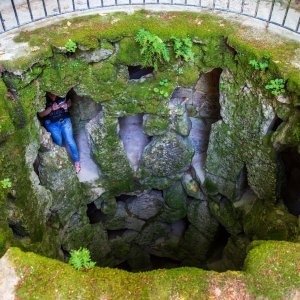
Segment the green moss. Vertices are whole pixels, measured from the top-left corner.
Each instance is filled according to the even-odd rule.
[[[86,69],[88,69],[88,65],[84,62],[80,60],[71,57],[69,58],[61,54],[56,54],[47,68],[46,67],[39,79],[41,86],[42,90],[47,91],[53,92],[55,94],[62,96],[64,95],[84,77]]]
[[[109,42],[104,40],[105,41],[101,41],[101,48],[107,50],[113,50],[114,52],[115,48],[113,44]]]
[[[16,248],[11,248],[8,253],[8,257],[16,268],[18,273],[22,278],[17,288],[17,298],[22,299],[52,299],[54,295],[62,299],[97,299],[103,297],[111,299],[171,299],[175,297],[179,299],[208,299],[216,297],[217,293],[223,295],[232,295],[236,293],[251,298],[262,297],[270,299],[289,298],[299,287],[299,276],[298,263],[300,259],[300,244],[288,243],[289,242],[260,241],[252,244],[245,262],[244,272],[230,272],[218,273],[195,268],[182,268],[166,270],[159,270],[147,272],[131,273],[117,269],[103,268],[96,267],[86,272],[77,271],[67,264],[30,253],[25,253]]]
[[[199,70],[197,66],[193,64],[187,64],[183,66],[183,74],[178,76],[178,85],[184,87],[189,87],[195,84],[199,78],[200,74]]]
[[[293,292],[299,290],[299,272],[300,250],[300,243],[277,242],[273,241],[265,242],[260,241],[252,243],[252,247],[245,261],[244,269],[248,275],[249,281],[249,285],[255,296],[262,295],[270,299],[292,298]]]
[[[12,99],[10,99],[6,96],[7,92],[7,90],[6,86],[2,80],[0,80],[0,142],[6,139],[6,137],[14,131],[14,126],[12,118],[13,108]]]
[[[169,125],[169,121],[168,118],[160,116],[154,115],[148,115],[144,122],[144,127],[143,129],[146,134],[150,136],[156,135],[160,135],[164,133],[167,129]]]
[[[297,218],[289,213],[281,207],[261,202],[258,199],[251,209],[245,216],[243,222],[244,230],[247,236],[252,237],[252,239],[279,240],[295,240],[298,234],[298,225]]]
[[[131,66],[140,65],[141,63],[141,58],[139,45],[135,42],[134,38],[125,38],[120,41],[120,48],[118,53],[116,57],[116,61],[117,63]]]

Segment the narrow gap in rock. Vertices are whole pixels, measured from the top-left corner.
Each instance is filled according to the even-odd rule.
[[[114,239],[118,237],[122,237],[122,236],[127,229],[121,229],[119,230],[107,230],[108,238],[110,240]]]
[[[245,192],[250,188],[248,182],[248,177],[246,165],[245,164],[240,173],[238,177],[237,184],[237,199],[240,199]]]
[[[38,177],[39,175],[39,159],[38,154],[33,164],[33,168],[35,172],[37,175]]]
[[[6,198],[8,202],[14,202],[16,199],[16,197],[10,192],[8,192]]]
[[[152,191],[159,193],[160,193],[160,194],[163,198],[163,191],[161,190],[156,189],[152,189]]]
[[[208,264],[207,262],[208,268],[210,270],[214,270],[219,271],[223,268],[222,263],[222,259],[223,251],[230,237],[230,235],[225,228],[221,225],[219,225],[219,227],[214,239],[213,243],[212,243],[208,252],[209,253],[209,257],[207,259]]]
[[[145,147],[151,141],[151,137],[144,134],[143,127],[143,114],[135,114],[137,115],[123,117],[119,118],[119,135],[122,142],[129,161],[134,171],[138,170],[139,162]]]
[[[12,229],[14,237],[19,240],[21,240],[26,237],[29,237],[29,235],[27,231],[23,225],[22,226],[21,222],[15,223],[9,221],[8,226]]]
[[[105,215],[101,212],[101,210],[97,208],[94,202],[87,204],[87,215],[89,219],[91,225],[92,224],[99,223],[105,219]]]
[[[270,126],[270,131],[275,132],[280,125],[283,121],[283,120],[276,115]]]
[[[297,150],[297,147],[290,147],[279,153],[279,159],[281,159],[283,163],[284,169],[284,178],[283,183],[281,189],[281,196],[284,202],[290,213],[298,217],[300,213],[300,186],[299,182],[300,174],[300,155]]]
[[[65,250],[61,244],[61,250],[64,256],[64,261],[66,262],[70,259],[71,255],[70,255],[69,251]]]
[[[153,73],[154,68],[152,67],[143,68],[142,66],[128,66],[129,78],[132,79],[140,79],[142,77]]]
[[[228,38],[225,38],[225,44],[226,46],[230,51],[233,55],[235,57],[238,53],[235,48],[234,48],[228,44]]]
[[[115,197],[116,201],[120,201],[125,202],[130,199],[135,198],[137,197],[135,196],[123,194],[120,195]]]
[[[73,127],[74,135],[78,149],[81,165],[81,170],[78,175],[78,177],[81,182],[90,182],[94,181],[100,177],[101,173],[99,168],[92,158],[90,146],[88,142],[88,138],[87,133],[84,126],[102,110],[102,106],[94,101],[88,97],[81,97],[77,95],[73,89],[67,94],[67,99],[71,99],[72,105],[70,109],[70,113]]]

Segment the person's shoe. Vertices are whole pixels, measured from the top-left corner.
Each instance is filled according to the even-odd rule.
[[[81,169],[81,167],[80,162],[76,162],[74,165],[74,166],[76,173],[79,173]]]

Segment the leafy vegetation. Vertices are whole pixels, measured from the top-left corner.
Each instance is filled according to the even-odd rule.
[[[70,39],[69,39],[67,43],[66,42],[65,47],[67,51],[68,52],[75,53],[75,52],[77,48],[77,44]]]
[[[282,79],[273,79],[275,80],[271,80],[269,84],[264,87],[267,89],[272,91],[270,92],[274,95],[278,95],[283,94],[285,93],[284,84],[284,80]]]
[[[69,264],[73,266],[75,269],[80,270],[85,270],[90,269],[94,267],[96,263],[92,261],[91,260],[90,253],[88,249],[84,248],[81,247],[79,250],[73,250],[70,252],[71,256],[69,262]]]
[[[260,62],[256,60],[250,60],[249,62],[249,66],[250,65],[256,70],[260,71],[264,71],[268,68],[269,64],[267,60],[265,60],[261,62]]]
[[[178,75],[182,75],[184,72],[182,67],[180,67],[177,69]]]
[[[161,88],[156,87],[152,90],[157,94],[159,94],[165,97],[166,99],[169,95],[169,94],[165,89],[164,91],[163,87],[168,87],[169,85],[169,83],[167,79],[161,80],[159,84]]]
[[[12,183],[10,179],[8,178],[6,178],[0,181],[0,187],[4,188],[2,189],[7,189],[12,187]]]
[[[192,48],[193,44],[192,40],[188,37],[181,39],[178,38],[174,36],[172,36],[171,39],[172,39],[174,44],[173,47],[175,54],[176,58],[181,58],[186,62],[193,61],[194,59],[194,54]]]
[[[158,68],[158,64],[164,62],[168,62],[170,59],[170,55],[167,46],[163,40],[156,35],[144,29],[140,29],[138,33],[135,37],[135,39],[140,46],[142,47],[141,50],[142,60],[143,66],[153,66],[156,71]]]

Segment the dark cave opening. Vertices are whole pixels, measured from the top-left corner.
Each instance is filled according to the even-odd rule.
[[[128,69],[130,81],[132,79],[140,79],[140,78],[153,73],[154,69],[153,67],[148,67],[144,68],[141,66],[128,66]]]
[[[207,260],[207,269],[212,270],[219,267],[222,263],[223,250],[227,244],[230,237],[231,236],[224,227],[220,224],[219,225],[218,230],[216,234],[208,252],[209,254]]]
[[[276,115],[270,127],[271,127],[271,131],[275,132],[278,128],[283,122],[283,120]]]
[[[15,238],[19,240],[22,240],[24,238],[29,237],[29,235],[26,229],[21,222],[17,222],[17,223],[8,221],[10,222],[8,224],[12,231]]]
[[[90,222],[90,224],[95,224],[100,222],[104,220],[105,218],[105,216],[101,210],[97,208],[94,202],[90,202],[92,203],[87,204],[87,210],[86,212]]]
[[[284,202],[290,213],[298,217],[300,213],[300,186],[299,182],[300,174],[300,155],[298,151],[297,147],[291,147],[286,149],[279,153],[279,159],[283,162],[284,175],[283,182],[281,188],[281,196]]]
[[[130,199],[136,198],[136,196],[129,195],[125,194],[121,194],[121,195],[115,197],[116,201],[121,201],[125,202]]]

